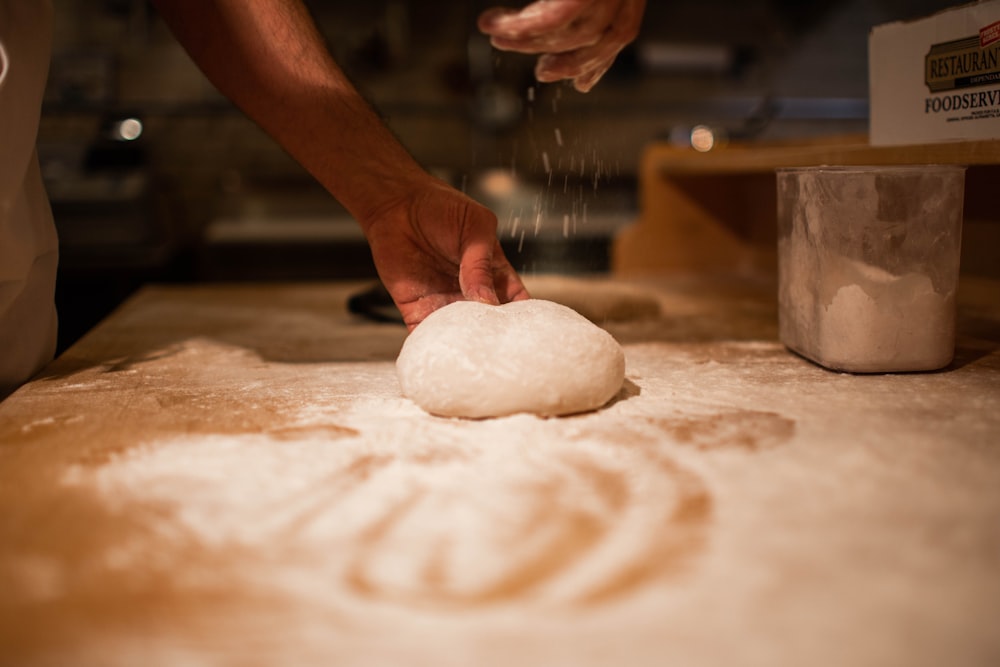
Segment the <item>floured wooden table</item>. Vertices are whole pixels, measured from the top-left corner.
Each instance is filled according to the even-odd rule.
[[[777,343],[773,285],[766,283],[665,281],[641,283],[541,281],[535,295],[595,308],[627,350],[627,384],[614,403],[597,412],[557,420],[523,416],[481,421],[435,419],[400,396],[392,363],[405,335],[401,327],[365,321],[345,312],[345,300],[359,285],[177,287],[145,289],[0,408],[0,663],[7,665],[776,665],[980,665],[1000,663],[1000,299],[995,285],[976,285],[963,293],[958,358],[946,372],[858,377],[828,372],[786,351]]]

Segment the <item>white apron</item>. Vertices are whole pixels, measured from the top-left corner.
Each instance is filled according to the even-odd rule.
[[[35,146],[41,106],[50,57],[52,21],[52,8],[49,0],[0,0],[0,401],[41,369],[53,357],[56,340],[56,318],[54,298],[58,245],[50,208],[42,184]]]

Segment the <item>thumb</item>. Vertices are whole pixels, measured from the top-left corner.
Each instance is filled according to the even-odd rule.
[[[491,305],[499,305],[499,300],[495,290],[492,269],[494,243],[476,242],[467,246],[464,250],[460,261],[459,274],[459,286],[465,299],[485,303]]]

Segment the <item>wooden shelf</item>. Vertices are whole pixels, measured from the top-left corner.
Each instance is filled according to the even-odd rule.
[[[664,143],[649,145],[641,159],[639,179],[640,218],[616,238],[612,253],[612,272],[618,275],[682,272],[692,273],[751,270],[775,271],[776,227],[775,168],[827,165],[967,164],[963,266],[985,276],[1000,277],[995,250],[1000,244],[1000,211],[995,204],[1000,175],[1000,140],[902,146],[871,146],[864,135],[850,135],[810,143],[780,144],[735,144],[705,153]]]
[[[900,146],[870,146],[865,137],[851,136],[819,143],[805,144],[732,145],[704,153],[665,144],[654,144],[649,147],[644,162],[659,172],[669,174],[721,174],[770,172],[777,168],[824,165],[848,165],[941,164],[1000,165],[1000,140]]]

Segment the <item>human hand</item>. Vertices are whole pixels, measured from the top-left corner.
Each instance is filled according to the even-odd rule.
[[[428,176],[406,195],[395,199],[362,222],[380,278],[399,309],[407,326],[411,330],[433,311],[450,303],[464,299],[496,304],[529,298],[528,292],[504,254],[496,236],[497,217],[482,205],[437,179]]]
[[[487,10],[479,16],[478,29],[490,36],[492,45],[498,49],[540,55],[535,70],[536,78],[542,82],[552,82],[569,78],[580,92],[588,92],[612,65],[617,54],[638,35],[646,0],[537,0],[520,10],[498,7]]]
[[[242,0],[154,0],[159,12],[208,77],[307,170],[359,221],[371,248],[379,276],[411,329],[437,308],[466,298],[493,304],[529,297],[526,290],[501,250],[496,237],[496,218],[489,210],[430,175],[416,163],[335,63],[306,7],[299,0],[259,0],[249,5]]]

